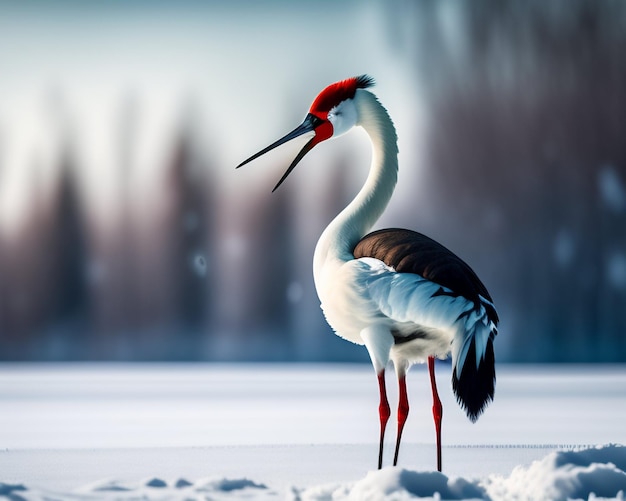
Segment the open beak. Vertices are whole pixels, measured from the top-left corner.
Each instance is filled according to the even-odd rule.
[[[301,124],[295,129],[289,133],[239,164],[236,169],[246,164],[270,151],[287,142],[309,132],[315,132],[316,127],[322,123],[321,119],[314,115],[309,113]],[[300,151],[272,191],[273,192],[279,187],[299,162],[319,141],[314,135],[304,146]]]

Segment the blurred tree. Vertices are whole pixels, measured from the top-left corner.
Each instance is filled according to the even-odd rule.
[[[80,201],[73,173],[73,168],[68,151],[63,150],[59,177],[52,191],[44,190],[38,181],[37,168],[33,166],[34,180],[31,185],[33,203],[25,224],[14,234],[4,242],[2,257],[2,305],[3,313],[0,328],[0,358],[12,360],[31,359],[79,359],[85,355],[89,303],[85,269],[86,254],[87,250]]]
[[[52,356],[64,359],[82,359],[85,355],[85,347],[89,338],[88,324],[90,301],[86,270],[87,266],[87,246],[82,207],[76,185],[73,167],[67,154],[65,154],[52,204],[53,210],[44,230],[49,240],[43,244],[41,259],[48,263],[48,270],[50,281],[45,301],[49,306],[49,314],[42,325],[50,327],[47,335],[51,337],[49,343],[64,345]]]
[[[245,223],[245,233],[247,240],[246,257],[242,262],[243,268],[238,271],[244,282],[240,291],[240,312],[236,330],[240,340],[247,339],[242,343],[237,343],[237,349],[241,350],[243,358],[256,359],[286,359],[293,348],[289,322],[289,309],[287,293],[292,276],[293,262],[293,220],[290,216],[290,194],[285,190],[279,190],[270,197],[265,194],[263,200],[257,200]]]
[[[175,320],[172,335],[170,356],[185,359],[201,359],[205,354],[201,348],[207,335],[207,327],[211,322],[211,295],[213,279],[213,255],[210,236],[216,231],[211,222],[215,212],[210,202],[212,198],[212,187],[207,178],[209,170],[203,160],[195,139],[197,132],[193,130],[193,118],[186,116],[174,148],[173,156],[169,167],[167,183],[171,192],[170,212],[166,229],[171,246],[169,260],[165,265],[172,272],[174,309]]]

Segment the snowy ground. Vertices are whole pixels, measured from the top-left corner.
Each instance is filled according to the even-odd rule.
[[[626,486],[626,448],[599,444],[626,444],[626,366],[499,366],[496,399],[475,425],[470,423],[456,404],[449,388],[450,366],[438,365],[438,381],[444,407],[443,448],[444,476],[434,472],[435,456],[430,393],[427,372],[418,366],[409,375],[409,393],[412,405],[398,467],[374,471],[377,453],[377,387],[371,367],[354,365],[20,365],[0,364],[0,498],[36,500],[52,499],[115,500],[349,499],[360,500],[432,498],[439,499],[557,499],[599,497],[623,499]],[[389,465],[395,430],[389,426],[386,461]],[[391,373],[388,379],[392,402],[396,394]]]

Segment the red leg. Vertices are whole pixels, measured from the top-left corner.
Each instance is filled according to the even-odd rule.
[[[398,421],[396,445],[395,449],[393,466],[397,466],[397,463],[401,439],[404,426],[409,413],[409,406],[406,385],[406,375],[399,376],[399,401],[397,417]]]
[[[441,448],[441,424],[443,412],[442,405],[437,390],[435,376],[435,357],[429,357],[428,362],[433,398],[433,407],[432,407],[436,433],[437,447],[437,468],[440,473],[442,471]]]
[[[378,373],[378,379],[380,394],[379,416],[380,418],[380,435],[379,450],[378,469],[382,469],[383,450],[385,431],[390,414],[390,407],[387,398],[385,380],[385,372],[384,369]]]

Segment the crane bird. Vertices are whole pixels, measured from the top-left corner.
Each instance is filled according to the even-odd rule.
[[[379,408],[380,427],[378,469],[382,467],[384,438],[390,410],[386,392],[385,371],[389,361],[393,362],[399,385],[399,400],[397,412],[397,433],[393,465],[397,464],[402,433],[409,410],[405,375],[412,364],[428,362],[432,393],[437,452],[437,469],[441,472],[441,424],[443,411],[435,380],[435,358],[452,357],[452,387],[458,402],[472,422],[476,421],[494,396],[495,376],[493,341],[497,332],[498,316],[488,291],[469,265],[442,245],[418,232],[402,229],[383,229],[367,234],[386,208],[396,185],[398,168],[396,131],[388,112],[368,89],[375,83],[369,75],[362,75],[331,84],[315,98],[303,122],[291,132],[241,163],[238,168],[294,138],[308,133],[313,135],[297,155],[273,190],[277,189],[305,155],[321,142],[342,135],[358,125],[370,136],[373,152],[369,173],[364,185],[354,199],[325,229],[316,245],[313,268],[315,285],[327,322],[340,337],[367,348],[378,379],[380,401]]]

